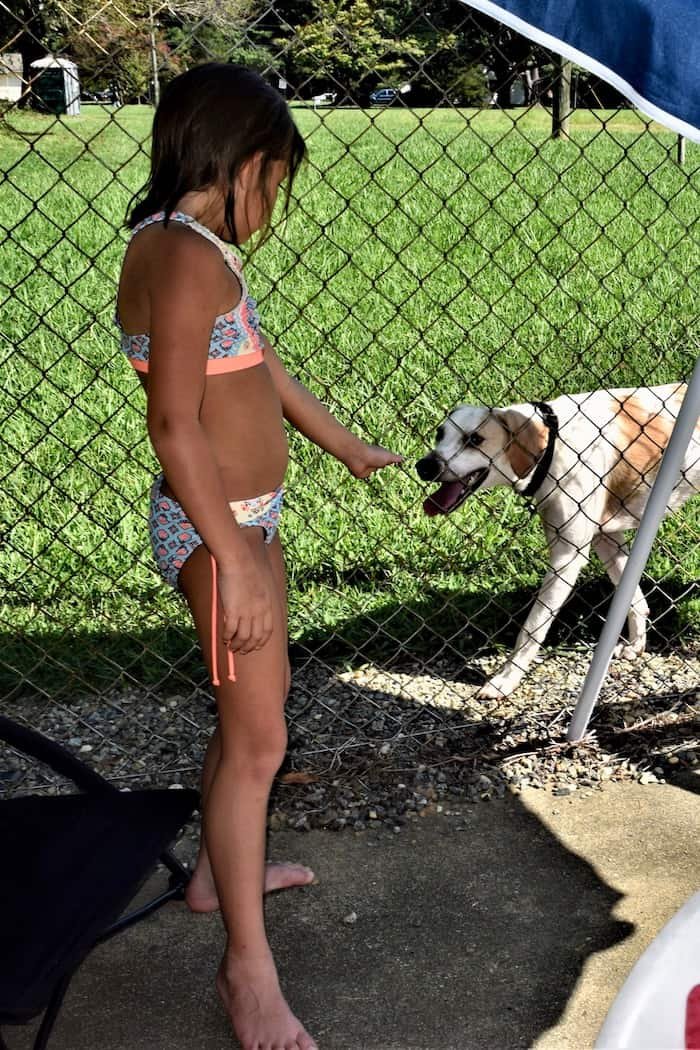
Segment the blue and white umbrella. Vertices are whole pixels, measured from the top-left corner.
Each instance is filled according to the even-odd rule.
[[[613,85],[642,111],[684,137],[700,142],[700,0],[487,0],[460,0],[464,4],[485,13],[532,40],[587,69]],[[678,476],[700,412],[700,359],[695,367],[679,415],[644,512],[622,577],[619,583],[568,732],[569,740],[579,740],[585,733],[616,644]]]
[[[649,116],[687,138],[700,142],[700,3],[696,0],[499,0],[461,0],[465,4],[490,16],[544,47],[589,70],[611,84]]]

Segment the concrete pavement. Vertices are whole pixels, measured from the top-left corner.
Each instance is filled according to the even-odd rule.
[[[609,784],[604,790],[562,798],[531,789],[500,802],[444,807],[449,811],[417,818],[401,831],[277,833],[270,840],[271,857],[300,860],[316,868],[319,884],[268,898],[268,929],[289,1002],[325,1050],[581,1050],[592,1046],[608,1008],[634,962],[670,916],[700,885],[700,776],[690,775],[677,785]],[[50,1050],[230,1050],[235,1045],[212,987],[223,939],[218,916],[193,916],[178,902],[93,952],[76,976],[56,1027]],[[28,1050],[29,1030],[7,1029],[11,1050]],[[356,922],[343,921],[353,911]]]

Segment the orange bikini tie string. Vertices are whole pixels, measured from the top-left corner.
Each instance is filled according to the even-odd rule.
[[[212,668],[212,683],[215,687],[220,685],[218,674],[217,647],[218,636],[217,627],[217,567],[214,557],[210,554],[212,573],[212,601],[211,624],[211,646]],[[236,682],[233,654],[231,650],[227,648],[227,662],[228,672],[227,677],[229,681]]]

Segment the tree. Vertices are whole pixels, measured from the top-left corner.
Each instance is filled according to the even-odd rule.
[[[280,26],[277,18],[271,25],[265,15],[270,9],[260,0],[172,0],[159,9],[158,26],[159,49],[162,53],[160,65],[166,81],[170,75],[199,63],[214,60],[236,62],[265,75],[277,67],[272,44],[273,33]]]
[[[149,51],[149,24],[143,0],[121,0],[118,6],[111,4],[100,4],[94,0],[63,0],[61,5],[67,20],[62,48],[77,63],[83,87],[92,90],[114,87],[122,99],[129,100],[148,95],[150,79]]]
[[[29,83],[31,79],[30,63],[45,56],[47,52],[52,50],[52,43],[60,40],[65,30],[65,17],[57,0],[49,0],[39,5],[30,0],[14,0],[12,10],[4,4],[0,5],[0,43],[3,51],[16,51],[22,55],[23,65],[23,76],[25,83]]]
[[[159,11],[166,11],[185,21],[195,24],[204,23],[225,31],[235,27],[239,27],[249,22],[259,6],[258,0],[174,0],[161,6]]]
[[[394,25],[389,5],[380,7],[363,0],[315,0],[313,20],[295,26],[293,41],[277,39],[277,45],[287,44],[291,62],[303,77],[308,77],[320,85],[340,86],[349,99],[358,101],[364,92],[376,86],[379,81],[390,81],[397,84],[406,76],[408,58],[420,58],[421,50],[416,38],[410,34],[400,37],[393,34]]]
[[[64,53],[78,62],[83,86],[100,89],[117,82],[126,101],[149,93],[154,53],[160,80],[165,80],[196,63],[215,58],[240,62],[268,76],[274,72],[285,76],[293,86],[303,84],[306,92],[336,90],[352,101],[364,102],[368,93],[382,83],[397,87],[407,80],[411,83],[410,103],[432,105],[445,101],[483,105],[496,89],[501,105],[509,105],[511,83],[520,76],[529,102],[551,87],[550,78],[542,75],[551,56],[497,21],[476,13],[455,0],[383,0],[237,0],[72,0],[12,0],[12,15],[7,4],[0,4],[0,38],[7,41],[3,48],[22,52],[26,75],[30,62],[48,52]]]

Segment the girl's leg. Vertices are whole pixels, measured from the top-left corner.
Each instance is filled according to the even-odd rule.
[[[286,621],[282,602],[278,598],[273,613],[274,626],[271,638],[261,651],[236,656],[236,683],[224,680],[215,691],[219,713],[219,759],[212,773],[204,805],[204,829],[210,863],[228,937],[226,949],[217,978],[217,987],[244,1050],[272,1047],[288,1050],[311,1050],[315,1045],[291,1012],[282,995],[265,932],[262,905],[266,816],[269,789],[286,750],[286,730],[283,707],[287,681]],[[204,653],[210,653],[210,562],[207,550],[201,546],[190,556],[179,578],[194,618]],[[247,544],[263,546],[262,531],[256,527],[243,529]],[[219,667],[226,667],[226,650],[219,644]],[[267,547],[268,570],[273,574],[273,563]]]
[[[218,909],[219,905],[207,852],[205,837],[202,832],[197,862],[186,892],[186,901],[193,912],[210,912]],[[287,862],[267,862],[265,870],[264,893],[308,884],[314,880],[314,872],[304,865]],[[286,576],[282,548],[278,537],[268,546],[269,558],[278,596],[283,610],[286,646],[287,613]],[[220,757],[220,736],[218,725],[209,741],[204,760],[202,778],[202,798],[204,803]],[[285,701],[289,689],[290,671],[287,661],[284,694]]]
[[[202,831],[197,862],[185,894],[187,903],[193,912],[206,913],[219,909],[219,904],[207,851],[205,837]],[[264,891],[266,893],[308,884],[314,881],[314,872],[304,865],[291,862],[275,862],[267,861],[265,868]],[[213,777],[220,758],[220,736],[218,725],[209,741],[204,760],[201,792],[204,807]]]

